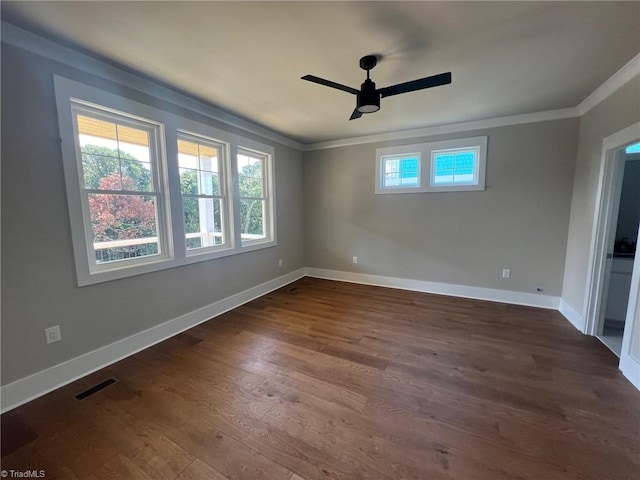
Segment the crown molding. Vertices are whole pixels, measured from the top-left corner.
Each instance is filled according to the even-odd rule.
[[[452,124],[434,126],[415,129],[355,137],[304,145],[303,151],[310,151],[342,147],[354,145],[383,142],[413,138],[479,130],[514,125],[579,117],[576,107],[568,108],[486,119]]]
[[[631,60],[575,107],[441,125],[398,131],[304,144],[260,125],[241,118],[202,100],[129,72],[105,59],[100,59],[71,47],[66,46],[6,22],[1,21],[2,41],[8,44],[51,59],[60,63],[73,67],[118,83],[125,81],[131,88],[143,92],[149,91],[150,86],[162,93],[164,99],[171,102],[228,125],[304,152],[370,143],[383,142],[493,128],[506,126],[549,121],[582,116],[640,73],[640,52]]]
[[[230,126],[241,129],[247,132],[302,151],[304,145],[292,139],[267,128],[232,114],[205,101],[130,72],[120,66],[110,62],[106,59],[96,57],[16,26],[2,20],[1,25],[1,41],[7,44],[50,59],[57,62],[86,72],[120,84],[124,83],[132,89],[145,93],[150,91],[159,92],[165,100]]]
[[[636,76],[640,74],[640,53],[639,53],[582,101],[576,108],[580,116],[582,116],[600,103]]]

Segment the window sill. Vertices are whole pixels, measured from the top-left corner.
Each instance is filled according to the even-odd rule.
[[[275,240],[263,241],[265,242],[256,243],[238,248],[227,248],[223,250],[212,251],[189,255],[183,258],[177,258],[167,259],[166,257],[141,264],[124,266],[120,267],[89,272],[77,270],[78,280],[78,286],[82,287],[144,274],[150,273],[197,263],[209,261],[244,253],[268,248],[278,246]]]

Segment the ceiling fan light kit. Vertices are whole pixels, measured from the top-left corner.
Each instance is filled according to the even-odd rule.
[[[361,113],[372,113],[380,109],[380,96],[376,90],[375,83],[368,78],[361,86],[361,90],[357,97],[357,110]]]
[[[359,64],[361,68],[367,72],[367,78],[361,85],[360,90],[312,75],[306,75],[300,78],[308,81],[340,90],[356,95],[356,106],[349,120],[360,118],[363,114],[377,112],[380,108],[380,99],[384,97],[449,84],[451,83],[451,72],[444,73],[407,82],[379,89],[376,89],[376,85],[370,78],[369,71],[377,65],[377,57],[373,55],[368,55],[361,58]]]

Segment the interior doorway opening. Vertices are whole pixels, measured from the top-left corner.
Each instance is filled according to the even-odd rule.
[[[602,306],[598,316],[597,337],[620,358],[630,295],[631,282],[638,240],[638,231],[640,220],[640,142],[636,142],[619,149],[613,153],[613,176],[610,222],[606,248],[605,287],[602,291]]]

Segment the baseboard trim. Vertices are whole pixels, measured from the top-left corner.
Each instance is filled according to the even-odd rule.
[[[633,359],[629,359],[622,357],[620,362],[619,367],[623,374],[636,388],[636,389],[640,390],[640,368],[637,363],[635,363]]]
[[[6,385],[0,388],[1,414],[105,367],[233,309],[272,291],[287,285],[305,276],[305,269],[299,269],[243,291],[191,312],[72,359]]]
[[[559,305],[559,312],[578,330],[582,333],[585,333],[586,322],[582,314],[572,305],[561,298]]]
[[[307,276],[324,279],[371,285],[452,296],[497,302],[558,310],[561,298],[553,296],[487,288],[417,280],[349,272],[306,267],[305,271]]]

